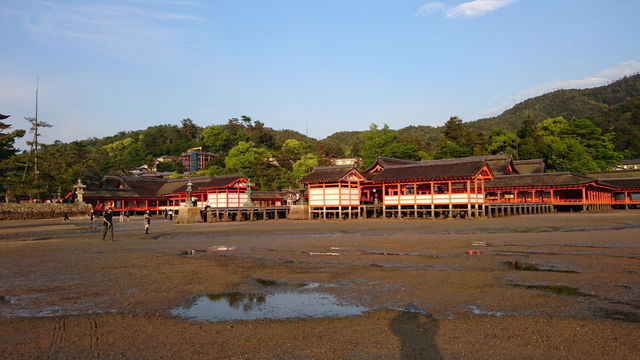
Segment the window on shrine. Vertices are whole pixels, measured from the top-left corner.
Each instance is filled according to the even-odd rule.
[[[415,194],[415,190],[413,185],[407,185],[405,188],[405,195],[413,195]]]

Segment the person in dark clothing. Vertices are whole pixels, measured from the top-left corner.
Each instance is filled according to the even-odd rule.
[[[149,209],[148,211],[147,209],[144,215],[145,233],[146,234],[148,234],[148,232],[150,224],[150,217],[151,217]]]
[[[103,240],[104,241],[108,231],[109,232],[110,232],[112,242],[113,241],[115,241],[114,237],[113,226],[113,217],[112,208],[110,208],[104,213],[103,220],[103,224],[104,228],[102,241]]]
[[[68,221],[70,220],[68,212],[66,212],[65,210],[64,215],[63,221]]]

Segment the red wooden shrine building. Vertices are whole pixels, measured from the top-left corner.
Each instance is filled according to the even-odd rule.
[[[499,204],[549,204],[557,209],[568,208],[587,210],[616,206],[626,208],[640,206],[640,171],[636,170],[590,173],[586,176],[570,173],[545,173],[544,163],[541,159],[516,161],[509,155],[493,155],[454,159],[415,161],[380,157],[367,169],[361,171],[351,166],[318,167],[299,181],[304,184],[311,214],[326,216],[332,214],[348,218],[359,216],[362,206],[380,207],[384,213],[421,212],[425,214],[463,212],[469,215],[482,216],[486,205]],[[104,178],[100,188],[85,188],[84,200],[101,212],[106,206],[113,207],[115,211],[176,210],[187,201],[186,179],[170,179],[140,176],[117,177],[109,176]],[[191,178],[193,199],[199,207],[224,208],[243,208],[247,200],[247,180],[241,174],[211,177],[205,176]],[[269,207],[286,205],[293,193],[253,191],[251,197],[256,206]]]
[[[516,161],[509,154],[426,161],[411,161],[381,157],[371,166],[361,173],[356,170],[342,167],[330,167],[316,168],[312,173],[299,181],[308,187],[310,212],[340,212],[345,205],[335,204],[331,196],[321,199],[319,189],[351,187],[359,189],[361,205],[381,205],[385,214],[390,210],[400,212],[422,211],[451,213],[457,210],[476,216],[484,214],[484,205],[501,204],[545,204],[557,209],[577,209],[586,210],[608,208],[616,205],[633,206],[640,205],[640,174],[634,178],[616,179],[601,173],[597,178],[592,173],[588,176],[570,173],[545,173],[544,162],[540,159]],[[350,173],[351,179],[344,178]],[[617,176],[621,172],[612,172]]]

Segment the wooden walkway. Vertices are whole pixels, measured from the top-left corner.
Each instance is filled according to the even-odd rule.
[[[266,220],[270,220],[287,219],[290,208],[289,206],[279,206],[275,207],[237,207],[215,208],[209,208],[207,211],[207,222],[245,221]]]
[[[470,219],[484,217],[496,217],[513,215],[547,213],[555,211],[554,205],[549,203],[490,203],[482,205],[463,206],[457,205],[447,206],[388,206],[368,204],[357,207],[330,208],[332,207],[321,208],[317,207],[310,210],[310,219],[359,219],[382,218],[409,219],[434,219],[445,218]]]
[[[481,205],[465,205],[405,206],[385,206],[378,204],[370,204],[348,207],[314,207],[309,210],[309,219],[321,220],[326,219],[373,219],[377,218],[396,219],[472,219],[484,217],[488,218],[519,215],[550,213],[558,210],[589,211],[610,210],[611,206],[596,204],[579,204],[575,205],[555,204],[547,202],[529,203],[503,202],[505,203],[492,202]],[[209,208],[206,212],[207,222],[252,221],[261,221],[285,219],[289,219],[290,206],[278,206],[276,207],[243,207]]]

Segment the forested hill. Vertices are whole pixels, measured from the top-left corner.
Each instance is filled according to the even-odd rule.
[[[197,147],[219,155],[201,173],[212,175],[242,173],[256,183],[261,189],[272,190],[298,186],[298,180],[315,166],[331,164],[333,158],[360,157],[362,169],[372,164],[378,156],[416,160],[460,157],[487,154],[510,153],[519,159],[544,158],[550,171],[572,171],[578,173],[612,169],[623,159],[640,157],[640,75],[632,75],[605,86],[581,90],[559,90],[527,100],[497,116],[466,123],[456,116],[442,120],[443,126],[435,127],[415,124],[398,130],[391,129],[385,124],[373,124],[361,131],[341,131],[321,140],[310,138],[293,130],[275,130],[248,116],[228,119],[227,123],[199,126],[186,117],[179,125],[156,125],[143,130],[118,133],[112,136],[63,143],[41,144],[38,153],[38,179],[35,175],[35,153],[20,152],[13,147],[15,139],[26,134],[23,129],[7,132],[12,123],[0,123],[0,193],[10,192],[24,196],[45,198],[58,189],[70,191],[71,185],[80,178],[89,186],[97,186],[105,174],[129,174],[130,170],[143,165],[152,166],[160,155],[178,155],[190,148]],[[174,172],[174,176],[181,176],[184,169],[179,161],[157,163],[158,172]],[[40,136],[47,131],[40,128]]]
[[[546,119],[561,116],[568,120],[577,117],[587,117],[591,115],[606,112],[610,106],[621,104],[632,98],[640,96],[640,73],[631,76],[625,77],[610,84],[598,87],[586,89],[579,89],[558,90],[528,99],[503,112],[498,116],[480,119],[466,123],[469,128],[487,133],[497,129],[515,132],[520,128],[526,116],[530,116],[536,123]]]
[[[620,79],[608,85],[586,89],[577,89],[559,90],[528,99],[494,117],[480,119],[464,123],[471,130],[483,132],[486,136],[494,130],[504,130],[514,133],[521,127],[526,116],[530,116],[535,123],[548,119],[561,116],[568,120],[578,117],[589,118],[606,132],[617,129],[617,133],[623,130],[633,129],[637,121],[636,114],[630,117],[626,114],[637,107],[640,95],[640,73]],[[428,143],[431,150],[436,149],[444,133],[444,123],[447,119],[442,119],[443,125],[438,127],[419,125],[413,125],[397,130],[400,138],[409,136],[421,138],[424,142]],[[339,144],[345,149],[356,149],[362,131],[346,131],[336,132],[322,141]],[[629,137],[618,134],[621,139],[617,143],[617,148],[623,150],[627,147],[622,144]],[[637,129],[633,134],[640,133]],[[625,124],[618,124],[620,121]]]

